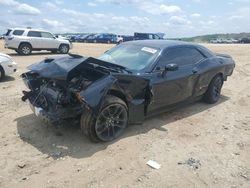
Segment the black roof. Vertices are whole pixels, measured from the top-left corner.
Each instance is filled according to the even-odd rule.
[[[127,44],[132,44],[136,45],[152,47],[153,48],[164,49],[169,47],[180,46],[184,46],[182,45],[189,46],[196,46],[196,47],[200,45],[198,45],[193,43],[181,41],[173,40],[137,40],[135,41],[131,41],[124,43]]]

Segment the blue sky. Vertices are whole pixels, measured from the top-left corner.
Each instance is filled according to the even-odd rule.
[[[133,34],[133,32],[164,32],[169,37],[184,37],[207,34],[218,33],[250,32],[250,0],[83,0],[56,0],[52,1],[18,0],[0,0],[0,33],[4,33],[7,28],[22,27],[29,27],[45,29],[55,33],[74,32],[108,32],[120,34]]]

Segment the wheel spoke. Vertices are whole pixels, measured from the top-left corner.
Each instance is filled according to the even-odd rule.
[[[110,128],[109,127],[107,128],[108,132],[108,138],[110,138]]]
[[[124,110],[120,107],[119,109],[118,107],[115,115],[115,117],[119,117],[123,111]]]
[[[119,124],[114,124],[115,127],[124,128],[124,126]]]
[[[101,115],[105,118],[105,120],[109,118],[110,116],[108,112],[108,116],[106,113],[105,115],[106,110],[104,110]]]
[[[112,136],[115,137],[115,130],[113,125],[112,128]]]
[[[97,130],[96,129],[97,133],[97,134],[101,134],[107,130],[107,127],[105,126],[103,126],[101,130],[98,130],[99,129],[102,127],[97,128]]]

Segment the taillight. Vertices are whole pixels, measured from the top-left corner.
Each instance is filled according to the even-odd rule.
[[[13,35],[12,37],[9,37],[8,40],[10,40],[14,39]]]

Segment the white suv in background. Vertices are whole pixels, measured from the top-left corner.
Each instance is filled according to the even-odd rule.
[[[70,48],[72,48],[72,44],[67,40],[59,38],[57,38],[52,34],[49,32],[40,30],[32,29],[22,29],[17,28],[13,29],[9,29],[6,34],[4,38],[5,40],[5,48],[13,49],[14,50],[19,54],[23,55],[27,55],[31,54],[32,51],[38,51],[45,50],[53,52],[51,53],[56,53],[58,52],[64,54],[68,53]]]

